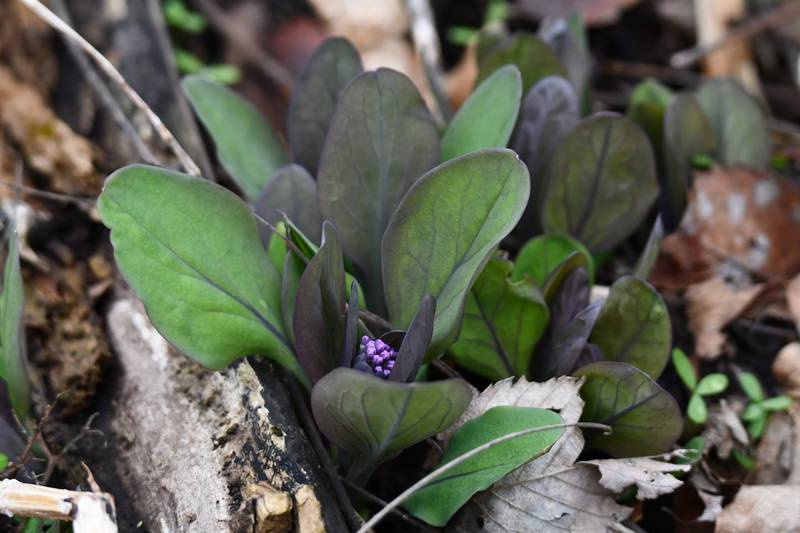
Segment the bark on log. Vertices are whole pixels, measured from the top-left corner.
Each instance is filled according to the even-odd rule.
[[[122,296],[110,306],[107,317],[109,338],[118,362],[117,379],[110,389],[114,397],[97,421],[108,446],[99,445],[97,437],[88,439],[98,447],[79,447],[74,453],[88,463],[101,487],[116,496],[121,531],[134,530],[140,520],[145,531],[184,532],[298,531],[302,532],[347,531],[316,454],[298,424],[284,383],[273,374],[271,366],[263,360],[244,360],[222,372],[210,372],[174,350],[152,327],[139,302],[130,296]]]

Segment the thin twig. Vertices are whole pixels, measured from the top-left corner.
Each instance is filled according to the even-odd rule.
[[[363,497],[383,507],[389,504],[387,502],[376,495],[364,489],[346,478],[341,478],[342,482],[349,489]],[[416,518],[406,513],[399,509],[393,509],[391,512],[400,518],[423,531],[432,532],[438,531],[436,529]]]
[[[192,4],[204,14],[212,27],[220,33],[243,55],[245,59],[270,80],[276,83],[287,92],[291,92],[294,82],[291,72],[274,58],[264,53],[263,49],[256,43],[251,32],[245,31],[228,15],[216,5],[208,0],[192,0]]]
[[[413,42],[422,62],[430,88],[437,106],[434,115],[440,126],[444,126],[451,117],[452,113],[444,90],[443,71],[441,64],[441,52],[432,9],[429,0],[405,0],[410,23]]]
[[[46,23],[69,39],[73,41],[97,63],[99,67],[121,90],[131,101],[147,118],[159,136],[171,150],[187,173],[200,176],[200,169],[157,115],[126,81],[109,60],[71,27],[38,0],[17,0],[24,4]]]
[[[18,184],[0,180],[0,186],[2,186],[18,192],[23,192],[30,195],[47,199],[69,203],[74,203],[86,207],[93,207],[96,202],[94,199],[46,191]]]
[[[677,68],[686,68],[692,66],[715,51],[733,42],[751,39],[758,34],[772,27],[781,25],[795,20],[796,11],[800,8],[800,1],[787,2],[772,10],[752,18],[712,42],[677,52],[670,57],[670,66]]]
[[[353,530],[357,529],[364,523],[354,509],[346,490],[317,429],[315,423],[306,403],[306,396],[300,388],[298,381],[291,376],[287,376],[289,390],[294,402],[300,421],[311,444],[320,460],[321,465],[329,481],[338,501],[341,512],[349,526]]]
[[[26,465],[29,459],[36,441],[40,436],[44,425],[51,415],[56,405],[64,394],[69,391],[63,391],[57,395],[53,401],[47,407],[42,417],[38,422],[34,432],[29,439],[22,453],[16,461],[4,473],[5,478],[11,478],[15,476],[20,469]]]
[[[534,433],[556,429],[575,427],[599,429],[607,432],[611,430],[609,426],[593,423],[579,423],[569,424],[557,424],[538,427],[515,432],[506,435],[492,440],[461,455],[436,469],[405,490],[365,523],[356,533],[366,533],[380,522],[386,515],[428,484],[438,477],[475,456],[501,443],[523,436]]]
[[[42,479],[42,484],[47,484],[56,467],[66,453],[73,447],[86,435],[92,431],[91,425],[99,413],[95,412],[89,416],[77,435],[67,442],[61,450],[57,454],[49,456],[47,467]]]

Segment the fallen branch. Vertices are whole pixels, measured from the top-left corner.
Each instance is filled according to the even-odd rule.
[[[72,491],[19,482],[20,481],[8,479],[0,482],[0,512],[12,516],[43,518],[73,522],[73,532],[78,533],[117,533],[117,528],[113,496],[106,493]]]

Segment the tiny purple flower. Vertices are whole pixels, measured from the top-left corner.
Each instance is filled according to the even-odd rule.
[[[354,367],[367,371],[371,371],[375,376],[384,379],[388,378],[395,364],[397,356],[397,351],[389,345],[379,339],[371,340],[368,336],[364,336],[360,339],[359,352],[356,357],[356,361],[364,361],[367,365],[354,365]]]

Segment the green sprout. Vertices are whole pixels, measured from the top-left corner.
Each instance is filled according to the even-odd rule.
[[[770,413],[778,411],[785,411],[791,404],[791,398],[787,396],[783,395],[770,398],[766,398],[762,387],[758,379],[754,374],[747,372],[742,372],[737,375],[739,383],[750,401],[742,415],[742,419],[746,424],[748,431],[752,439],[759,439],[763,432]]]
[[[709,374],[698,381],[698,376],[691,362],[680,348],[675,348],[672,353],[672,361],[677,373],[681,380],[692,393],[687,409],[687,416],[692,423],[699,424],[704,424],[707,419],[708,411],[704,397],[715,395],[724,391],[728,386],[729,382],[728,377],[720,373]]]
[[[206,29],[207,23],[205,17],[200,13],[189,9],[182,0],[165,0],[163,7],[163,12],[166,23],[171,27],[189,33],[196,34],[201,33]]]

